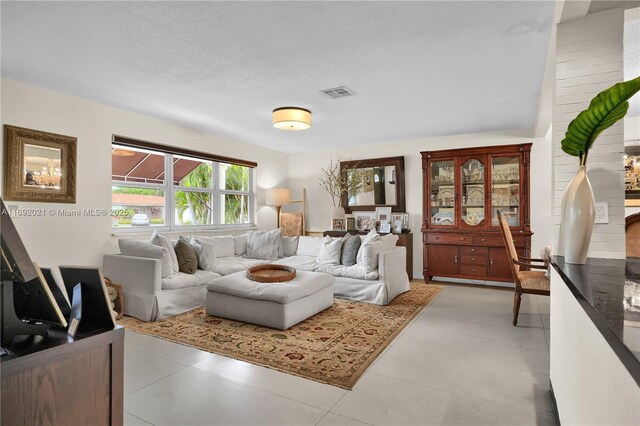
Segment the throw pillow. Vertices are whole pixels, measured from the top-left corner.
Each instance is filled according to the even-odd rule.
[[[178,261],[179,267],[179,271],[188,274],[195,274],[198,264],[197,259],[197,255],[195,250],[187,240],[183,237],[179,237],[177,241],[174,246],[174,248]]]
[[[247,236],[248,235],[244,234],[243,235],[239,235],[233,236],[234,246],[234,252],[235,256],[242,256],[246,254],[247,248]]]
[[[217,258],[224,257],[233,257],[235,254],[235,246],[233,236],[221,236],[211,237],[215,245],[215,250]]]
[[[397,235],[389,234],[368,243],[362,247],[362,255],[361,262],[357,263],[365,268],[366,272],[372,272],[378,267],[379,261],[379,254],[393,249],[398,239]]]
[[[283,253],[284,257],[287,257],[295,255],[297,250],[298,246],[299,237],[297,236],[293,237],[283,236],[283,244],[282,242],[283,249]]]
[[[172,260],[169,252],[166,248],[147,242],[125,239],[119,239],[118,243],[121,255],[157,259],[161,261],[161,274],[163,278],[171,278],[174,274],[172,266]]]
[[[317,257],[318,256],[323,239],[318,237],[299,236],[298,245],[296,252],[296,255],[309,256]]]
[[[361,239],[361,245],[358,251],[356,261],[357,265],[362,263],[363,249],[365,246],[375,241],[379,238],[379,234],[374,230],[372,230],[365,236]]]
[[[329,236],[327,236],[322,239],[321,247],[316,261],[320,264],[325,264],[340,265],[340,259],[343,242],[343,238],[337,238],[335,239]]]
[[[247,257],[249,258],[267,260],[277,260],[278,258],[282,237],[280,228],[269,232],[255,231],[249,231],[247,234]]]
[[[215,269],[216,260],[215,251],[215,244],[211,238],[206,238],[192,237],[190,242],[196,252],[198,259],[198,267],[203,270],[213,272]]]
[[[179,269],[177,257],[171,241],[165,234],[159,233],[155,229],[151,239],[151,243],[167,249],[171,258],[171,262],[173,273],[179,272]]]
[[[344,239],[340,263],[345,266],[352,266],[356,264],[357,256],[359,249],[361,245],[361,240],[358,235],[347,234]]]

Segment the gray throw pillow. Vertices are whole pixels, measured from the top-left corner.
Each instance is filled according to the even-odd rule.
[[[345,266],[352,266],[356,264],[356,260],[359,249],[362,241],[360,237],[356,235],[347,234],[344,238],[345,239],[342,250],[341,259],[341,264]]]
[[[292,237],[287,236],[283,236],[282,241],[283,253],[284,257],[287,257],[295,255],[297,250],[299,237],[298,236]]]
[[[179,267],[179,271],[188,274],[194,274],[196,271],[198,265],[196,252],[192,245],[184,237],[180,237],[174,245],[174,249],[177,257]]]

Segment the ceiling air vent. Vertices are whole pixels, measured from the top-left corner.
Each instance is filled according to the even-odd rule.
[[[339,86],[341,87],[337,87],[329,89],[321,90],[321,94],[322,93],[329,97],[334,99],[339,98],[350,96],[354,96],[356,94],[345,86]]]

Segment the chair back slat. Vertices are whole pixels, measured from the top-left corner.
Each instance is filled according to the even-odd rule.
[[[501,231],[507,252],[507,254],[510,260],[510,265],[516,286],[518,288],[520,288],[520,283],[518,279],[518,273],[520,269],[519,265],[513,262],[513,260],[519,260],[518,256],[510,229],[507,220],[506,216],[502,214],[498,211],[498,218],[500,226]]]

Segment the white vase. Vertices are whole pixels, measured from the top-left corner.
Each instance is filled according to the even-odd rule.
[[[595,202],[592,187],[588,178],[585,165],[581,165],[578,170],[576,175],[569,184],[563,197],[562,204],[562,219],[560,240],[563,248],[566,263],[575,264],[585,264],[595,220]]]
[[[335,206],[337,207],[333,207],[331,215],[332,220],[333,219],[341,219],[345,218],[345,212],[344,208],[340,206]]]

